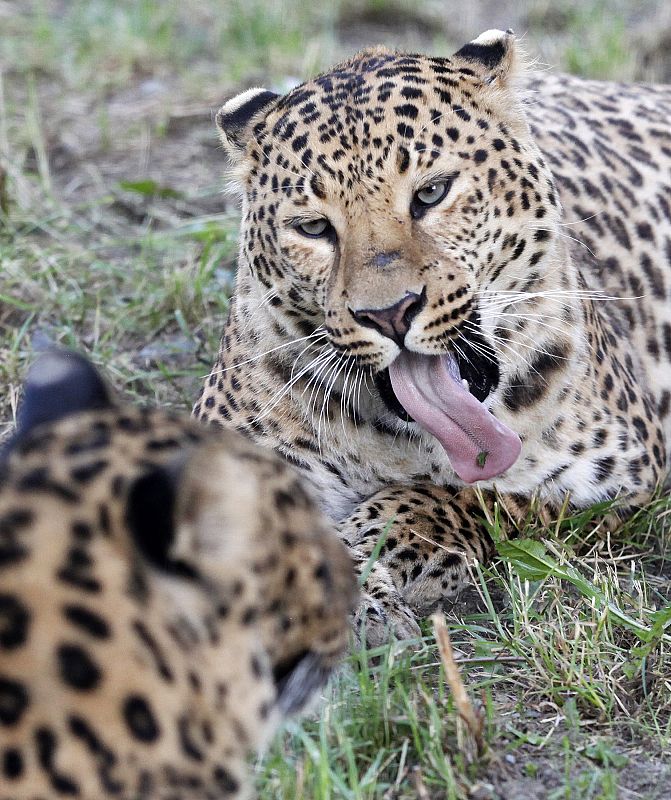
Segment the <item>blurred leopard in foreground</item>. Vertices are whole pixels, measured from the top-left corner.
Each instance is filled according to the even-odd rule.
[[[276,456],[227,431],[213,435],[193,422],[167,413],[117,404],[87,360],[69,352],[45,355],[29,375],[17,433],[0,454],[0,799],[66,798],[177,799],[249,798],[245,758],[265,743],[283,714],[299,709],[324,682],[348,643],[349,619],[356,597],[355,574],[344,547],[325,523],[300,477]]]
[[[237,286],[217,359],[194,410],[198,418],[239,430],[303,469],[360,565],[387,532],[378,562],[368,576],[360,612],[372,644],[384,638],[389,625],[403,638],[417,634],[416,617],[464,585],[472,558],[488,559],[493,547],[481,519],[497,498],[513,517],[525,516],[533,496],[552,514],[568,496],[574,509],[616,498],[622,515],[648,499],[666,475],[671,433],[671,88],[603,83],[555,74],[524,75],[512,32],[487,31],[448,59],[369,49],[282,96],[253,88],[226,103],[216,117],[243,208]]]

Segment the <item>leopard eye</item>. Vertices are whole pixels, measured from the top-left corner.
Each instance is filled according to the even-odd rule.
[[[447,193],[449,186],[447,181],[437,181],[427,185],[416,192],[413,198],[418,205],[428,207],[436,205],[444,198]]]
[[[311,238],[321,238],[331,233],[332,227],[328,220],[323,218],[321,218],[300,223],[295,226],[300,233]]]

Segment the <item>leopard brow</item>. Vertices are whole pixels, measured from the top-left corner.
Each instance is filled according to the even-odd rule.
[[[284,217],[281,223],[285,226],[294,226],[302,224],[324,220],[330,224],[331,224],[327,217],[323,214],[316,213],[311,215],[309,214],[290,216]]]
[[[414,185],[413,192],[419,191],[432,183],[445,182],[449,184],[453,183],[458,178],[460,174],[458,170],[454,170],[451,172],[447,172],[444,170],[435,170],[422,175],[418,175],[416,180],[412,182],[416,185]]]

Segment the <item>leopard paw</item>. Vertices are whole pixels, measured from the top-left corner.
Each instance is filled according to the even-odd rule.
[[[361,600],[353,619],[354,633],[359,643],[364,641],[369,648],[385,644],[393,637],[399,640],[415,639],[422,635],[415,615],[399,592],[388,569],[378,562],[370,566],[368,553],[352,548],[351,553],[357,571],[364,576]]]

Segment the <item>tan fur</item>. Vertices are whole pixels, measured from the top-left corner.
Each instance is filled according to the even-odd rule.
[[[287,708],[301,705],[335,665],[348,640],[348,615],[356,595],[353,571],[344,549],[316,510],[309,490],[281,460],[230,432],[208,433],[195,424],[165,413],[116,406],[77,413],[19,434],[0,473],[0,797],[15,800],[39,797],[122,798],[249,798],[250,792],[245,761],[266,742]],[[174,515],[168,491],[134,497],[143,480],[156,474],[175,482]],[[151,548],[168,536],[166,556],[149,557],[140,544]],[[133,718],[145,736],[131,730],[127,708],[135,709]],[[140,503],[140,523],[132,522],[135,503]],[[286,673],[287,691],[276,682]],[[174,523],[174,542],[168,529]]]
[[[387,309],[411,293],[426,298],[404,337],[405,348],[428,355],[493,352],[498,374],[484,401],[491,413],[522,437],[522,453],[515,464],[494,480],[478,482],[484,503],[491,506],[497,490],[520,513],[537,497],[550,514],[569,496],[574,508],[617,498],[621,515],[647,499],[665,477],[671,439],[671,199],[669,186],[671,89],[603,84],[563,76],[531,75],[519,82],[514,37],[489,32],[484,45],[476,39],[449,60],[368,50],[271,102],[240,153],[236,170],[242,181],[243,211],[238,282],[217,360],[194,410],[201,419],[235,428],[279,452],[306,472],[359,565],[364,563],[388,523],[391,528],[362,607],[372,642],[388,623],[403,637],[417,631],[412,616],[463,586],[469,561],[491,553],[480,502],[455,474],[441,445],[415,424],[399,418],[382,380],[399,351],[398,341],[359,321],[363,312]],[[417,190],[448,177],[446,199],[427,211],[413,212]],[[298,226],[312,220],[328,219],[328,235],[309,239]]]

